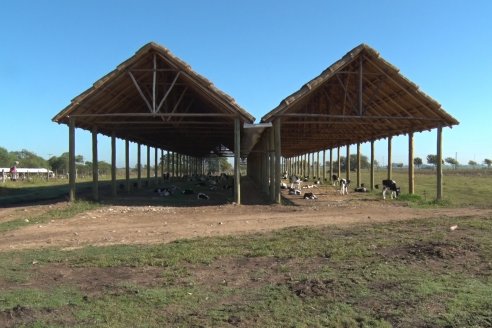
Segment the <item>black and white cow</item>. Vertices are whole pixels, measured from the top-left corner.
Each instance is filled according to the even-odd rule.
[[[290,188],[290,187],[288,188],[289,192],[288,190],[289,195],[300,195],[301,193],[302,192],[298,189]]]
[[[400,195],[400,187],[397,186],[395,181],[393,180],[383,180],[382,182],[383,186],[383,190],[382,195],[383,193],[383,199],[386,199],[386,192],[389,191],[390,191],[391,199],[396,198]]]
[[[197,195],[197,199],[202,200],[209,200],[210,197],[204,193],[199,192]]]
[[[290,177],[290,181],[291,183],[290,188],[293,189],[301,189],[301,187],[302,183],[300,178],[298,176],[294,175]]]
[[[166,197],[171,195],[171,191],[167,188],[158,188],[153,191],[156,192],[159,196],[163,196]]]
[[[338,175],[333,174],[332,177],[332,185],[335,186],[339,184],[339,179]]]
[[[340,183],[339,181],[341,187],[340,189],[340,193],[343,195],[348,194],[348,186],[349,186],[351,181],[348,179],[342,178],[344,179],[340,179]]]
[[[318,198],[317,197],[314,193],[310,192],[308,193],[304,193],[304,194],[303,198],[305,199],[309,199],[313,200]]]

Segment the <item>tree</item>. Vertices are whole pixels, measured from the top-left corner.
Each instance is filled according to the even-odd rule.
[[[69,169],[69,154],[70,153],[67,152],[63,153],[59,156],[52,156],[48,161],[48,165],[50,166],[51,170],[60,174],[61,173],[68,173]],[[77,171],[78,169],[84,166],[83,157],[82,155],[77,155],[75,157]]]
[[[492,164],[492,160],[490,159],[484,159],[484,164],[486,164],[488,168],[490,168]]]
[[[67,151],[58,157],[56,156],[51,157],[48,161],[49,164],[51,168],[51,170],[57,173],[67,173],[68,171],[68,163],[69,155]]]
[[[230,162],[229,162],[227,158],[223,157],[222,156],[219,160],[219,164],[220,166],[221,172],[231,172],[232,174],[233,168],[233,167]]]
[[[433,165],[435,165],[436,167],[437,163],[438,159],[437,160],[437,155],[436,155],[431,154],[427,155],[427,163]],[[444,161],[442,161],[442,164],[444,164]]]
[[[473,166],[471,167],[475,167],[479,164],[478,163],[472,160],[471,159],[468,163],[468,165]]]
[[[370,167],[370,163],[367,156],[361,155],[361,169],[366,169]],[[350,166],[351,170],[352,170],[356,169],[357,165],[357,155],[355,154],[351,154],[350,157]],[[341,170],[344,171],[346,170],[346,157],[342,156],[340,158],[341,166]],[[333,166],[334,168],[339,166],[338,165],[338,161],[334,161]],[[376,161],[375,164],[376,166]]]
[[[9,154],[12,161],[20,161],[19,165],[20,167],[29,168],[45,168],[48,166],[48,162],[46,160],[32,152],[25,149],[24,149],[20,151],[14,151]]]
[[[422,159],[419,157],[415,157],[413,163],[414,161],[414,165],[418,167],[416,168],[420,168],[423,163]]]
[[[13,160],[10,155],[6,148],[0,147],[0,167],[10,167],[12,164]]]
[[[451,165],[454,165],[455,169],[456,169],[458,165],[458,161],[455,159],[451,157],[447,157],[445,160],[445,162]]]

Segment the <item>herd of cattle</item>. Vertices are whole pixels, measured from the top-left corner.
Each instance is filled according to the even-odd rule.
[[[202,200],[209,200],[210,196],[206,192],[212,192],[221,190],[224,191],[232,191],[234,183],[232,177],[225,174],[223,174],[216,176],[210,174],[206,176],[201,175],[185,176],[181,179],[189,185],[193,183],[194,187],[182,188],[175,185],[172,185],[164,187],[159,187],[153,190],[158,196],[165,197],[178,194],[187,195],[196,195],[197,199]],[[170,180],[169,175],[165,175],[165,180]]]
[[[280,184],[282,189],[288,189],[288,193],[291,195],[302,195],[301,189],[305,189],[318,188],[321,183],[320,179],[315,180],[314,184],[309,184],[309,179],[305,176],[302,180],[299,176],[293,175],[289,177],[290,187],[285,183]],[[382,193],[383,199],[386,199],[386,195],[389,191],[391,199],[396,198],[400,195],[400,187],[398,187],[395,180],[382,180]],[[336,175],[332,175],[331,182],[332,186],[340,187],[339,191],[341,195],[347,195],[351,181],[349,179],[341,178]],[[317,196],[312,192],[306,192],[303,196],[304,199],[317,199]],[[361,186],[354,189],[355,192],[368,192],[367,187],[366,189],[363,184]],[[378,189],[379,185],[374,186]]]
[[[225,174],[218,176],[208,174],[205,176],[196,175],[183,177],[183,180],[188,183],[188,186],[194,185],[194,187],[183,188],[173,185],[154,189],[154,192],[159,196],[165,197],[178,194],[189,195],[195,195],[198,200],[207,200],[211,197],[205,192],[212,192],[221,190],[226,191],[232,191],[234,183],[233,178]],[[301,189],[315,189],[320,187],[321,183],[320,179],[310,180],[306,177],[302,178],[296,175],[293,175],[288,178],[290,184],[282,182],[280,188],[288,190],[288,195],[303,195],[301,198],[313,200],[318,198],[313,191],[302,192]],[[394,180],[382,180],[382,195],[384,200],[389,192],[391,199],[396,198],[400,195],[400,189]],[[333,175],[331,181],[331,185],[337,188],[341,195],[347,195],[349,192],[350,180]],[[366,189],[363,184],[359,187],[354,188],[354,192],[368,192],[367,187]],[[375,185],[376,189],[379,189],[379,185]],[[283,179],[287,178],[284,174]]]

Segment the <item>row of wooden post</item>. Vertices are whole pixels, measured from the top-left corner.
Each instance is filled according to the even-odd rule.
[[[204,175],[205,166],[203,158],[198,158],[167,151],[166,161],[167,173],[171,177],[180,177],[184,175],[190,175],[197,174]],[[76,178],[75,155],[75,119],[70,117],[69,124],[69,195],[70,201],[76,200],[76,193],[75,182]],[[240,151],[240,120],[236,119],[234,123],[235,136],[234,179],[234,188],[235,202],[240,205],[240,171],[239,167]],[[92,143],[93,175],[92,198],[99,201],[99,188],[98,155],[97,138],[98,132],[97,128],[92,128]],[[116,137],[114,132],[111,137],[111,192],[112,196],[117,196],[116,169]],[[125,190],[130,192],[130,172],[129,155],[130,149],[128,140],[125,140]],[[141,189],[142,183],[141,143],[139,143],[137,147],[137,187]],[[151,147],[147,145],[147,183],[151,184]],[[156,186],[159,182],[158,171],[158,149],[155,147],[154,156],[154,183]],[[161,172],[160,176],[164,177],[164,150],[161,149],[161,157],[160,166]]]
[[[260,151],[252,152],[248,159],[248,175],[254,179],[261,187],[264,192],[269,194],[272,202],[281,203],[280,182],[285,171],[288,175],[296,174],[300,175],[315,176],[320,179],[319,152],[317,159],[318,166],[315,174],[311,175],[310,155],[306,154],[286,159],[281,158],[281,128],[280,119],[276,119],[273,123],[273,127],[265,132],[260,140]],[[183,170],[182,163],[182,155],[167,151],[167,172],[173,177],[184,172],[188,174],[198,173],[203,174],[203,159],[187,157],[188,167]],[[234,123],[234,145],[235,149],[234,164],[234,197],[237,204],[241,204],[240,185],[240,120],[236,119]],[[75,200],[75,121],[72,117],[69,123],[69,180],[70,190],[69,195],[71,201]],[[437,188],[436,196],[437,200],[442,200],[442,129],[440,126],[437,131]],[[99,199],[98,176],[97,130],[95,127],[92,132],[93,180],[93,199]],[[410,194],[414,194],[414,146],[413,133],[409,133],[408,169],[409,189]],[[112,195],[116,197],[116,139],[114,133],[111,138],[111,146],[112,150],[111,159]],[[130,191],[129,146],[129,141],[125,139],[125,162],[126,172],[125,177],[126,183],[125,187],[126,191]],[[388,137],[388,153],[387,178],[392,180],[392,137]],[[370,189],[374,190],[374,141],[371,141],[370,180]],[[141,145],[138,144],[137,152],[138,168],[137,185],[141,187]],[[357,144],[357,186],[361,186],[360,165],[360,144]],[[346,178],[350,180],[350,145],[346,145]],[[158,149],[155,148],[154,178],[156,185],[158,180],[157,170],[158,166]],[[333,162],[333,149],[329,149],[330,174],[329,180],[334,173]],[[147,146],[147,180],[150,181],[150,147]],[[337,176],[341,177],[340,147],[337,148],[338,164]],[[325,150],[323,150],[323,160],[322,179],[326,181],[325,156]],[[164,164],[161,160],[161,177],[164,173]],[[314,152],[312,156],[313,170],[314,172]],[[165,153],[161,149],[161,159]]]
[[[268,136],[260,139],[260,145],[255,152],[251,153],[248,158],[248,175],[254,179],[265,193],[269,194],[272,201],[277,203],[281,203],[280,190],[280,181],[276,179],[279,178],[285,173],[289,176],[294,175],[312,177],[325,181],[329,181],[334,174],[341,178],[340,146],[337,149],[337,158],[338,168],[333,168],[333,149],[329,149],[329,176],[327,180],[326,174],[327,172],[325,165],[326,161],[326,150],[322,150],[322,168],[320,173],[320,155],[318,151],[317,156],[317,164],[315,168],[315,153],[301,155],[289,158],[281,158],[280,155],[280,124],[278,120],[274,122],[273,128],[264,135]],[[415,190],[414,157],[414,133],[408,133],[408,176],[409,194],[414,194]],[[442,129],[440,126],[437,130],[437,177],[436,196],[437,200],[442,200]],[[370,174],[369,189],[374,191],[375,185],[374,165],[375,159],[375,141],[370,141]],[[388,157],[387,174],[387,179],[392,179],[393,174],[392,165],[392,137],[389,137],[387,153]],[[361,187],[361,177],[360,173],[361,159],[360,142],[357,145],[357,167],[356,186]],[[346,179],[351,179],[350,160],[350,145],[346,145]]]

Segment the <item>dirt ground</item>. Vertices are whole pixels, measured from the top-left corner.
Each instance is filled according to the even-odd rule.
[[[221,204],[211,204],[206,201],[197,202],[195,197],[193,206],[174,206],[167,204],[159,205],[159,198],[145,191],[139,195],[148,197],[150,205],[146,205],[141,201],[136,205],[122,205],[125,201],[105,205],[98,209],[79,214],[67,220],[53,220],[49,223],[28,225],[20,229],[0,233],[0,250],[10,250],[57,247],[69,250],[89,245],[146,244],[167,243],[178,239],[200,237],[262,232],[294,226],[339,225],[360,224],[398,220],[421,219],[432,217],[466,217],[471,216],[492,217],[492,209],[474,208],[436,208],[416,209],[392,200],[383,200],[370,194],[354,193],[342,196],[329,186],[322,189],[313,189],[318,196],[318,200],[306,200],[299,196],[283,195],[291,205],[237,205],[225,202]],[[11,207],[0,209],[0,222],[38,215],[51,209],[69,206],[65,201],[51,204]],[[262,202],[250,201],[257,204]]]

